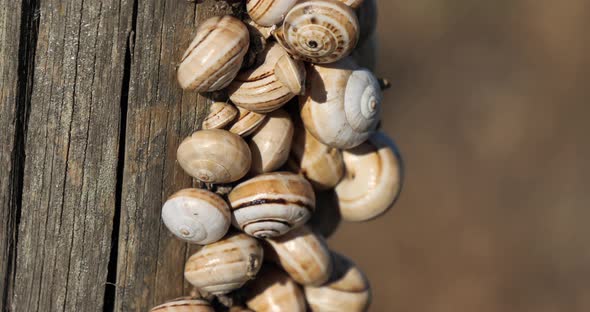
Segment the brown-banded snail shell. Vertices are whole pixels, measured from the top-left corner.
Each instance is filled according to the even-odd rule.
[[[302,62],[293,60],[281,46],[275,42],[269,42],[266,47],[265,50],[258,55],[258,65],[251,69],[240,72],[236,78],[229,86],[228,91],[231,101],[238,106],[254,112],[263,113],[268,113],[281,107],[298,94],[302,92],[305,79],[305,67]]]
[[[261,114],[249,111],[243,108],[237,107],[239,112],[237,120],[233,123],[229,129],[230,132],[237,134],[243,137],[249,136],[251,134],[259,128],[267,118],[266,114]]]
[[[298,3],[291,9],[285,18],[283,25],[274,32],[276,39],[294,58],[313,63],[332,63],[348,55],[355,47],[359,38],[359,26],[356,14],[350,7],[338,0],[306,0]]]
[[[199,290],[209,294],[218,295],[226,294],[241,287],[248,281],[254,278],[260,269],[263,261],[263,249],[256,239],[241,233],[234,233],[229,235],[224,239],[212,244],[204,246],[189,258],[185,266],[185,277],[188,282],[198,288]]]
[[[155,307],[150,310],[150,312],[213,312],[215,311],[208,301],[198,298],[184,297],[182,298],[178,298]]]
[[[221,239],[227,232],[231,223],[231,213],[228,205],[220,196],[207,190],[195,189],[184,189],[172,195],[163,206],[162,213],[162,219],[167,228],[176,236],[181,239],[190,243],[203,245],[212,243]]]
[[[283,110],[278,110],[269,114],[268,118],[265,122],[252,136],[249,145],[252,155],[252,159],[251,172],[255,174],[265,173],[274,171],[280,168],[288,159],[293,137],[294,127],[292,122],[288,113]]]
[[[371,289],[367,279],[361,271],[348,259],[336,253],[333,253],[334,265],[334,272],[329,283],[319,287],[314,287],[308,286],[304,289],[307,300],[313,312],[340,312],[344,311],[353,312],[362,312],[368,310],[371,300]]]
[[[308,73],[306,93],[300,98],[301,116],[306,129],[317,139],[323,143],[335,148],[346,149],[352,148],[367,140],[377,127],[380,117],[382,97],[379,82],[369,70],[359,68],[349,57],[336,63],[327,65],[315,65],[309,68]]]
[[[315,195],[311,184],[302,177],[293,173],[283,172],[277,172],[260,175],[236,186],[228,196],[233,215],[232,224],[253,237],[263,238],[276,237],[284,234],[293,229],[303,225],[310,217],[315,207]]]
[[[257,312],[306,312],[306,306],[304,294],[302,290],[289,276],[277,269],[270,266],[266,266],[261,271],[258,277],[253,281],[247,285],[248,291],[250,295],[246,305],[251,309]]]
[[[401,159],[393,142],[383,133],[375,133],[368,141],[357,147],[343,152],[343,157],[346,169],[345,176],[335,189],[339,202],[340,212],[343,219],[349,221],[364,221],[372,219],[384,213],[393,205],[401,190],[403,176]]]
[[[228,103],[222,102],[215,102],[211,104],[208,116],[204,120],[202,124],[202,129],[219,129],[223,128],[229,124],[235,119],[238,114],[238,110],[232,105]]]
[[[185,53],[178,68],[177,74],[178,82],[183,89],[192,90],[199,92],[208,92],[223,89],[235,78],[242,64],[244,56],[248,52],[249,42],[249,33],[245,24],[237,18],[229,16],[212,17],[200,24],[197,30],[197,34]]]
[[[270,26],[278,24],[284,20],[285,16],[298,0],[247,0],[246,6],[248,14],[255,23],[264,26]]]
[[[243,177],[249,171],[251,163],[251,154],[247,144],[240,136],[225,130],[213,129],[208,130],[201,130],[196,132],[181,143],[177,151],[177,159],[181,167],[191,176],[203,182],[210,183],[228,183],[236,181]]]
[[[289,232],[283,236],[266,240],[270,246],[271,254],[280,265],[290,276],[293,280],[302,285],[320,285],[326,282],[329,278],[332,272],[332,260],[330,252],[323,238],[319,235],[314,233],[307,226],[303,226]]]

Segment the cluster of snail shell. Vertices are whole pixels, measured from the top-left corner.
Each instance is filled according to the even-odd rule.
[[[200,247],[187,261],[184,270],[185,279],[196,289],[192,297],[180,298],[151,309],[158,312],[203,311],[220,311],[220,301],[231,301],[223,311],[366,311],[370,305],[371,290],[367,279],[360,269],[349,259],[329,249],[325,240],[337,218],[355,222],[371,220],[385,213],[394,203],[400,193],[402,177],[400,157],[392,141],[378,129],[382,104],[381,84],[368,69],[361,68],[350,55],[361,41],[360,34],[370,35],[375,25],[359,25],[359,12],[374,11],[375,0],[246,0],[248,19],[225,16],[213,17],[201,23],[178,68],[178,82],[183,89],[195,91],[212,98],[209,113],[202,123],[202,128],[183,140],[177,149],[177,162],[186,173],[195,179],[197,187],[180,190],[168,198],[162,208],[162,220],[173,236]],[[329,215],[328,211],[336,211],[336,216]],[[255,40],[263,45],[250,45]]]

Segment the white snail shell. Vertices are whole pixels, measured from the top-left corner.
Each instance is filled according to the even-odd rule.
[[[349,221],[364,221],[372,219],[384,213],[392,206],[399,195],[402,184],[402,167],[401,160],[393,142],[383,133],[375,133],[370,140],[355,148],[344,152],[343,157],[347,172],[342,180],[335,189],[339,202],[340,212],[343,219]]]
[[[181,239],[190,243],[203,245],[212,243],[221,239],[227,232],[231,224],[231,213],[228,205],[220,196],[207,190],[195,189],[184,189],[172,195],[163,206],[162,213],[162,219],[167,228],[176,236]]]
[[[248,281],[254,278],[260,269],[263,261],[263,249],[256,239],[240,233],[234,233],[229,235],[224,239],[217,242],[203,247],[188,259],[185,268],[185,277],[188,282],[200,290],[210,294],[217,295],[226,294],[241,287]]]
[[[278,110],[269,114],[268,118],[265,122],[252,136],[249,145],[252,155],[252,159],[251,172],[255,174],[265,173],[274,171],[280,168],[288,159],[293,137],[294,127],[292,122],[288,113],[282,110]]]
[[[249,15],[253,21],[262,26],[270,26],[281,23],[285,16],[298,0],[247,0],[246,8]]]
[[[184,297],[182,298],[178,298],[155,307],[150,310],[152,312],[214,312],[214,310],[208,301],[198,298]]]
[[[220,129],[225,127],[235,119],[238,114],[238,110],[232,105],[228,103],[222,102],[215,102],[211,104],[208,116],[204,120],[202,124],[202,129]]]
[[[181,167],[191,176],[201,181],[208,183],[228,183],[236,181],[244,176],[249,171],[251,163],[251,154],[247,144],[241,137],[226,130],[211,129],[209,130],[201,130],[196,132],[181,143],[177,151],[177,159]]]
[[[327,65],[315,65],[309,68],[308,73],[306,92],[300,99],[301,115],[305,127],[316,139],[329,146],[341,149],[348,149],[357,146],[368,139],[377,127],[380,117],[382,97],[379,82],[369,70],[359,68],[349,57],[336,63]]]
[[[281,107],[298,94],[302,92],[305,79],[305,67],[302,62],[293,60],[281,46],[275,42],[269,42],[266,47],[265,50],[258,55],[258,66],[244,71],[240,72],[234,81],[229,86],[228,91],[231,101],[238,106],[257,113],[267,113],[275,110]]]
[[[285,18],[283,25],[273,33],[277,40],[294,58],[313,63],[332,63],[350,54],[358,42],[359,36],[359,26],[356,14],[349,6],[337,0],[306,0],[298,3],[291,9]]]
[[[265,114],[261,114],[249,111],[245,109],[238,107],[239,114],[237,119],[230,127],[229,131],[244,137],[248,136],[258,129],[263,123],[267,117]]]
[[[276,237],[284,234],[293,229],[303,225],[310,217],[315,207],[315,196],[311,184],[302,177],[293,173],[283,172],[277,172],[260,175],[236,186],[228,196],[233,215],[232,223],[249,235],[260,238]]]
[[[249,42],[249,31],[243,22],[236,18],[228,15],[220,17],[212,17],[200,24],[197,30],[197,34],[184,55],[178,68],[177,74],[178,82],[183,89],[201,92],[208,92],[223,89],[235,78],[242,64],[244,56],[248,52]]]
[[[302,290],[289,276],[277,269],[271,266],[266,266],[261,271],[258,278],[247,286],[250,297],[246,303],[249,308],[257,312],[306,312],[306,307],[305,298]]]
[[[268,243],[277,261],[293,280],[302,285],[320,285],[326,282],[329,278],[332,272],[332,258],[325,241],[321,236],[314,233],[307,226],[303,226],[289,232],[283,236],[266,240]]]
[[[305,294],[310,307],[313,312],[339,312],[343,311],[354,312],[362,312],[368,310],[371,300],[371,289],[368,280],[360,270],[348,259],[338,254],[333,253],[334,265],[334,273],[329,283],[320,287],[313,287],[309,286],[305,287]]]

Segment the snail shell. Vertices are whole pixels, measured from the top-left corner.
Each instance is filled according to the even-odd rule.
[[[236,181],[244,176],[249,171],[251,163],[251,154],[247,144],[241,137],[226,130],[211,129],[209,130],[201,130],[196,132],[181,143],[177,151],[177,158],[180,165],[189,175],[201,181],[208,183],[228,183]]]
[[[252,20],[258,24],[264,26],[270,26],[281,23],[285,16],[298,0],[248,0],[246,5],[247,11]]]
[[[260,175],[236,186],[228,196],[233,215],[232,224],[253,237],[263,238],[276,237],[284,234],[293,229],[303,225],[310,217],[315,207],[315,196],[311,184],[302,177],[293,173],[283,172],[277,172]]]
[[[232,105],[228,103],[222,102],[213,102],[210,108],[209,114],[203,122],[202,127],[204,129],[220,129],[225,127],[235,119],[238,114],[238,110]]]
[[[155,307],[150,310],[152,312],[213,312],[215,311],[211,306],[208,301],[198,298],[183,297],[176,299]]]
[[[184,189],[172,195],[163,206],[162,213],[162,218],[165,225],[174,235],[183,240],[191,243],[203,245],[212,243],[221,239],[227,232],[231,223],[231,213],[228,205],[221,197],[216,194],[206,190],[196,189]]]
[[[288,163],[290,170],[304,175],[312,184],[318,190],[324,190],[334,188],[344,175],[344,166],[342,158],[342,153],[339,149],[332,148],[320,142],[302,127],[296,127],[290,157]]]
[[[240,72],[236,78],[229,86],[228,91],[231,101],[238,106],[254,112],[263,113],[268,113],[281,107],[298,94],[302,92],[305,79],[305,67],[302,62],[293,60],[281,46],[275,42],[269,42],[264,51],[258,55],[259,65],[252,69]]]
[[[335,189],[339,202],[340,212],[343,219],[349,221],[364,221],[372,219],[384,213],[393,205],[401,190],[402,182],[402,166],[401,159],[393,142],[383,133],[376,133],[365,143],[353,149],[343,152],[343,158],[347,172],[345,176]]]
[[[237,75],[249,46],[249,33],[245,24],[235,17],[227,16],[218,17],[211,17],[198,26],[196,36],[183,56],[177,72],[178,82],[183,89],[201,92],[207,92],[219,90],[225,88]]]
[[[258,129],[263,123],[267,117],[266,115],[253,112],[247,110],[242,108],[238,107],[239,115],[237,121],[234,122],[230,128],[229,131],[244,137],[248,136]]]
[[[369,307],[371,299],[371,290],[367,279],[361,271],[348,259],[336,253],[333,253],[334,265],[334,272],[329,283],[320,287],[313,287],[309,286],[304,289],[307,301],[310,307],[313,312],[340,312],[344,311],[351,312],[360,312],[367,311]]]
[[[376,128],[380,118],[382,95],[378,81],[369,70],[359,68],[349,57],[337,63],[328,65],[315,65],[309,69],[306,94],[300,98],[301,116],[306,129],[317,139],[328,146],[341,149],[348,149],[357,146],[368,139]]]
[[[361,4],[363,4],[365,0],[339,0],[341,1],[350,7],[354,9],[355,9],[361,6]]]
[[[247,306],[251,309],[258,312],[306,312],[306,307],[305,298],[302,290],[289,276],[277,269],[270,266],[266,266],[261,271],[258,278],[247,285],[250,297],[247,301]]]
[[[254,278],[260,269],[263,261],[263,250],[257,240],[244,234],[238,233],[234,233],[217,242],[203,247],[188,259],[185,268],[185,277],[188,282],[196,287],[201,291],[215,295],[221,295],[226,294],[241,287],[248,281]]]
[[[293,137],[294,127],[292,122],[288,113],[282,110],[278,110],[268,114],[269,118],[265,122],[253,135],[249,144],[252,155],[252,159],[251,172],[255,174],[265,173],[274,171],[280,168],[288,159]]]
[[[229,312],[255,312],[251,310],[243,307],[235,306],[231,308],[230,308]]]
[[[267,240],[277,261],[293,280],[302,285],[320,285],[326,282],[329,278],[332,272],[332,260],[330,252],[323,238],[312,232],[307,226],[303,226],[293,230],[283,236]]]
[[[294,58],[313,63],[332,63],[348,55],[355,47],[359,38],[359,26],[356,14],[349,6],[337,0],[306,0],[298,3],[288,13],[282,26],[274,32],[276,39]]]

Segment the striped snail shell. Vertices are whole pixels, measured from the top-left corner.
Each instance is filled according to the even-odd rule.
[[[270,246],[270,248],[275,259],[289,276],[298,283],[302,285],[320,285],[326,282],[329,278],[332,272],[332,259],[326,243],[322,237],[314,233],[307,226],[303,226],[289,232],[283,236],[266,240]]]
[[[293,173],[283,172],[276,172],[257,176],[236,186],[228,196],[233,215],[232,223],[249,235],[259,238],[277,237],[286,233],[293,229],[303,225],[310,217],[315,207],[315,196],[311,184],[302,177]]]
[[[272,26],[281,23],[285,16],[298,0],[247,0],[246,8],[249,15],[253,21],[262,26]]]
[[[244,137],[248,136],[258,129],[264,122],[267,118],[266,114],[261,114],[249,111],[243,108],[237,107],[239,114],[237,119],[230,127],[229,131]]]
[[[337,0],[304,0],[295,5],[289,12],[285,18],[283,25],[274,32],[276,39],[294,58],[313,63],[332,63],[348,55],[355,47],[359,38],[359,26],[356,14],[349,6]]]
[[[287,275],[274,267],[265,265],[256,279],[247,285],[249,296],[246,303],[249,308],[257,312],[306,312],[306,306],[304,294],[301,288]]]
[[[379,82],[368,69],[359,68],[349,57],[336,63],[327,65],[313,65],[308,72],[308,81],[305,95],[300,97],[301,115],[305,127],[316,139],[329,146],[341,149],[348,149],[357,146],[368,139],[376,128],[380,117],[382,97]]]
[[[212,307],[208,301],[198,298],[184,297],[182,298],[178,298],[168,302],[155,307],[150,310],[150,312],[213,312],[215,311]]]
[[[298,94],[302,92],[305,79],[305,67],[302,62],[293,60],[281,46],[275,42],[269,42],[264,51],[258,55],[259,65],[247,70],[240,72],[236,78],[229,86],[228,91],[231,101],[236,105],[245,109],[259,113],[267,113],[275,110],[281,107]]]
[[[197,34],[185,53],[178,68],[177,74],[178,82],[183,89],[201,92],[207,92],[219,90],[225,88],[237,75],[249,46],[249,32],[244,23],[236,18],[228,15],[220,17],[212,17],[200,24],[197,29]]]
[[[162,219],[167,228],[176,236],[181,239],[190,243],[203,245],[212,243],[221,239],[227,232],[231,224],[231,213],[227,204],[220,196],[207,190],[195,189],[184,189],[172,195],[163,206],[162,213]]]
[[[262,266],[263,256],[263,249],[260,245],[257,240],[242,233],[232,233],[225,238],[215,243],[203,247],[189,258],[185,266],[185,277],[188,282],[200,290],[209,294],[218,295],[226,294],[241,287],[248,281],[254,278]]]
[[[319,287],[308,286],[304,289],[307,301],[310,307],[312,312],[339,312],[343,311],[356,312],[360,312],[367,311],[370,305],[371,299],[371,289],[368,280],[360,269],[354,265],[354,263],[345,257],[336,253],[332,253],[334,261],[334,271],[329,283]]]
[[[384,213],[393,205],[401,190],[403,177],[401,159],[393,142],[383,133],[375,133],[368,141],[353,149],[343,152],[343,157],[346,169],[346,175],[335,189],[339,203],[340,212],[343,219],[349,221],[364,221],[372,219]]]
[[[207,130],[201,130],[196,132],[181,143],[177,151],[177,159],[181,167],[191,176],[205,183],[228,183],[236,181],[246,175],[250,168],[251,162],[251,154],[247,144],[241,137],[226,130],[212,129]]]
[[[293,137],[294,127],[292,122],[288,113],[280,109],[269,114],[268,118],[265,122],[252,136],[249,145],[252,155],[252,159],[251,172],[255,174],[265,173],[274,171],[280,168],[288,159]]]
[[[220,129],[225,127],[235,119],[238,114],[238,110],[232,105],[228,103],[222,102],[215,102],[211,104],[208,116],[204,120],[202,124],[202,129]]]

